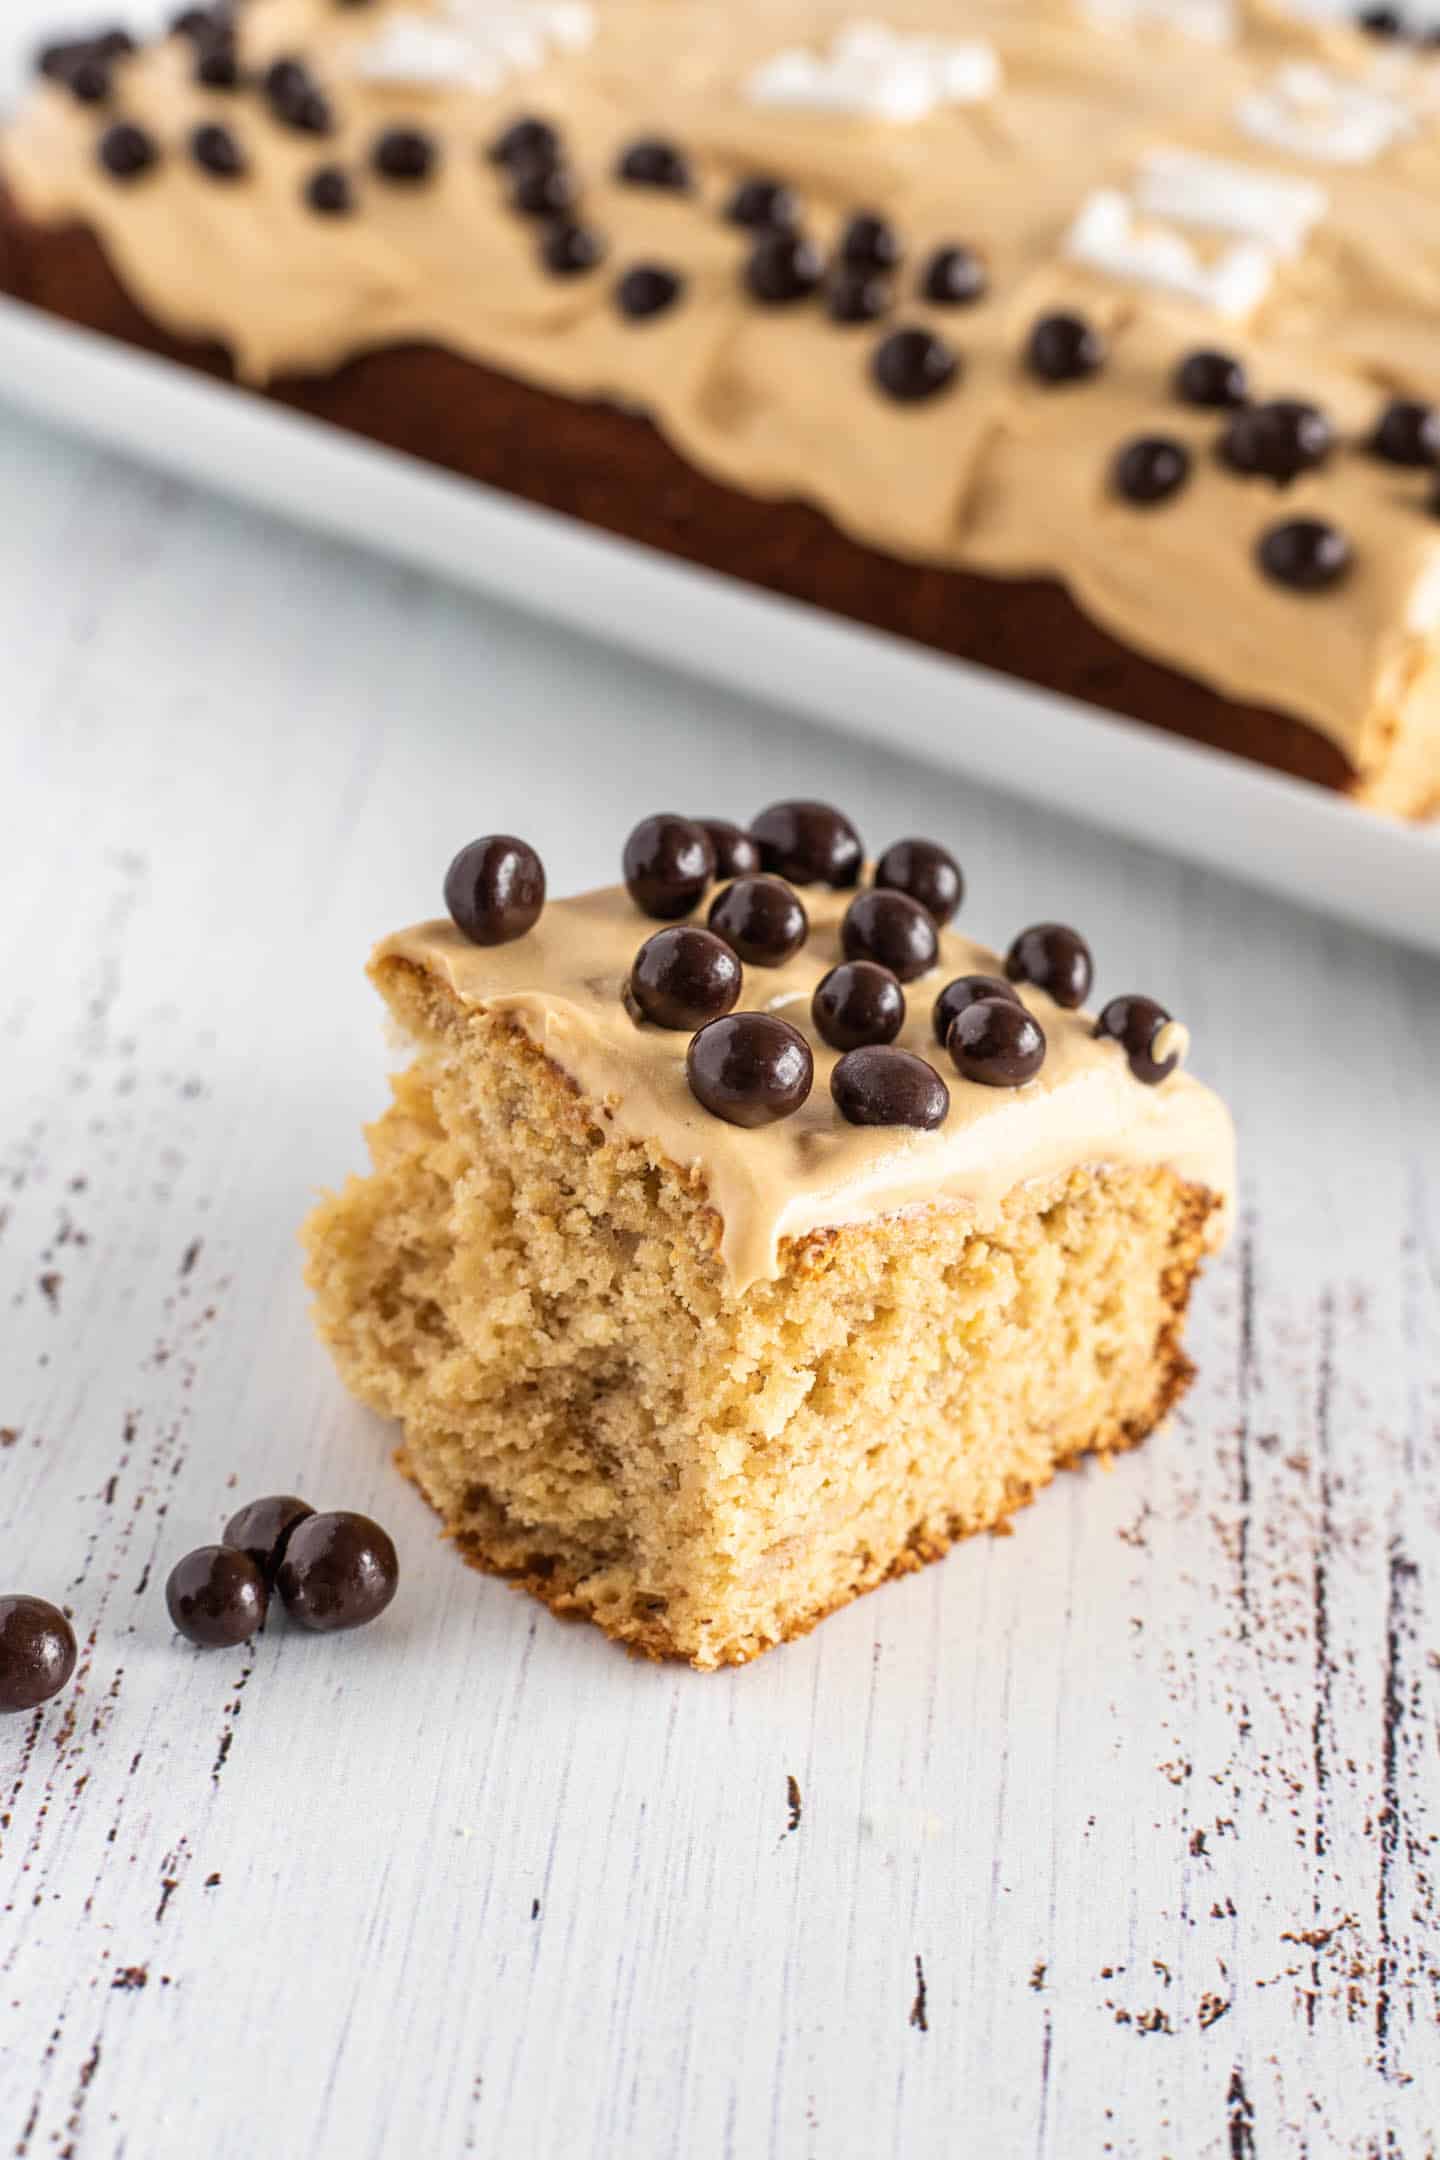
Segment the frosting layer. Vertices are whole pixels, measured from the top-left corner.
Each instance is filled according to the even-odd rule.
[[[949,1117],[937,1131],[849,1126],[830,1100],[830,1077],[840,1056],[820,1039],[810,1019],[810,1001],[819,979],[842,958],[838,929],[852,895],[807,887],[801,894],[812,922],[808,942],[788,964],[775,969],[747,968],[738,1010],[774,1011],[805,1033],[815,1055],[815,1088],[798,1113],[768,1128],[744,1131],[710,1116],[691,1095],[684,1072],[688,1034],[634,1023],[621,998],[635,951],[658,926],[639,913],[622,887],[550,902],[535,930],[508,946],[474,947],[447,921],[429,921],[386,938],[375,951],[372,971],[397,958],[424,968],[467,1006],[513,1019],[592,1102],[608,1106],[615,1127],[699,1178],[722,1222],[721,1256],[734,1291],[781,1272],[783,1243],[813,1231],[939,1203],[966,1207],[983,1229],[1015,1187],[1090,1164],[1167,1165],[1226,1202],[1213,1233],[1223,1237],[1234,1188],[1234,1134],[1228,1111],[1216,1095],[1181,1070],[1153,1089],[1134,1080],[1118,1043],[1094,1038],[1091,1014],[1065,1011],[1029,985],[1019,993],[1046,1033],[1048,1049],[1040,1075],[1019,1090],[995,1089],[962,1080],[932,1036],[931,1009],[939,990],[958,974],[1002,972],[997,954],[950,931],[942,932],[939,966],[907,989],[907,1020],[897,1042],[931,1061],[950,1087]]]
[[[113,104],[96,109],[42,83],[0,142],[4,173],[27,215],[91,226],[140,305],[172,333],[221,340],[246,381],[330,370],[359,351],[429,340],[571,397],[613,399],[644,411],[695,465],[756,497],[815,501],[848,533],[901,557],[997,574],[1051,576],[1119,639],[1240,701],[1298,714],[1365,772],[1383,760],[1401,706],[1424,707],[1440,759],[1440,698],[1427,665],[1440,595],[1440,534],[1425,508],[1429,483],[1363,453],[1386,394],[1439,394],[1440,61],[1249,0],[1218,24],[1160,0],[1112,25],[1066,0],[978,0],[965,14],[966,96],[945,94],[958,34],[950,0],[901,0],[885,27],[897,91],[873,101],[838,96],[833,56],[854,50],[854,9],[840,0],[602,0],[590,10],[536,5],[472,11],[481,38],[452,0],[340,7],[331,0],[249,0],[238,19],[245,68],[303,55],[331,101],[337,130],[324,140],[282,126],[259,94],[198,85],[189,41],[170,37],[117,66]],[[885,321],[841,327],[816,299],[792,308],[757,306],[739,274],[753,238],[720,214],[736,181],[757,172],[791,181],[822,249],[859,208],[891,219],[909,252]],[[1246,362],[1255,394],[1312,398],[1336,422],[1341,451],[1285,489],[1231,472],[1213,456],[1222,416],[1176,402],[1170,376],[1184,351],[1219,342]],[[589,274],[557,279],[482,148],[515,113],[533,109],[558,125],[606,259]],[[1349,536],[1355,567],[1323,597],[1275,586],[1256,570],[1255,547],[1270,524],[1294,517],[1329,519]],[[871,379],[875,342],[900,323],[937,331],[961,361],[948,389],[919,405],[887,401]],[[1083,384],[1040,385],[1017,360],[1037,315],[1078,307],[1107,337],[1107,365]],[[1114,453],[1135,435],[1160,432],[1194,453],[1190,482],[1169,502],[1140,511],[1110,487]],[[919,271],[933,249],[959,242],[982,252],[990,282],[978,304],[948,308],[920,297]],[[387,185],[368,165],[377,131],[401,123],[427,129],[442,154],[430,181]],[[617,182],[621,148],[658,132],[685,151],[696,177],[689,193]],[[123,185],[100,169],[94,146],[117,110],[151,130],[164,154],[154,171]],[[615,282],[635,263],[668,265],[685,279],[678,305],[638,323],[615,308]],[[199,123],[223,123],[241,142],[246,173],[218,183],[187,149]],[[355,213],[321,217],[303,199],[308,176],[335,161],[353,174]],[[781,62],[789,98],[757,95]],[[814,95],[795,94],[798,55]]]

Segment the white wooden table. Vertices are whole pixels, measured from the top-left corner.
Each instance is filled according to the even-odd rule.
[[[514,2154],[1188,2160],[1433,2154],[1440,2113],[1440,1775],[1440,968],[594,647],[38,432],[0,411],[0,1584],[64,1600],[85,1645],[77,1686],[45,1711],[0,1726],[0,2149],[23,2160]],[[361,965],[373,934],[436,908],[445,861],[476,830],[510,826],[535,838],[560,890],[611,876],[629,823],[654,806],[739,814],[802,790],[839,799],[877,843],[918,827],[956,847],[971,878],[966,925],[992,940],[1052,913],[1085,927],[1109,988],[1152,987],[1194,1028],[1197,1066],[1236,1103],[1245,1157],[1243,1234],[1201,1289],[1192,1335],[1203,1378],[1168,1431],[1113,1470],[1067,1476],[1002,1540],[981,1540],[745,1671],[709,1676],[642,1665],[460,1566],[388,1459],[393,1435],[347,1401],[309,1329],[294,1232],[313,1191],[360,1161],[360,1123],[383,1103],[387,1050]],[[247,1654],[193,1654],[168,1630],[164,1573],[242,1498],[279,1487],[377,1512],[402,1546],[402,1595],[370,1633],[326,1642],[276,1627]]]

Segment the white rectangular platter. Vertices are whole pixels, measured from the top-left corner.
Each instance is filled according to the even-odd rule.
[[[0,394],[46,421],[82,432],[184,477],[377,549],[695,673],[1196,861],[1407,942],[1440,951],[1440,828],[1416,829],[1357,809],[1324,791],[1084,707],[643,549],[357,439],[0,298]]]

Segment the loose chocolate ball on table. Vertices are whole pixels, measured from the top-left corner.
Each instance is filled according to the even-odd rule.
[[[935,251],[926,264],[920,284],[921,296],[934,304],[946,306],[961,306],[973,304],[984,296],[988,285],[988,275],[983,261],[973,249],[962,245],[949,245]]]
[[[397,126],[384,131],[372,146],[371,161],[374,169],[383,179],[402,184],[417,184],[428,179],[437,165],[439,153],[435,141],[421,130],[411,127]]]
[[[1182,1063],[1188,1044],[1188,1034],[1155,999],[1133,993],[1111,999],[1102,1010],[1094,1031],[1097,1038],[1112,1038],[1123,1046],[1133,1077],[1147,1085],[1159,1085]]]
[[[881,1045],[855,1048],[842,1057],[831,1075],[831,1094],[838,1110],[849,1124],[876,1126],[904,1126],[930,1131],[942,1125],[949,1110],[949,1091],[939,1074],[926,1060],[906,1050]]]
[[[756,229],[791,229],[799,223],[800,207],[797,195],[783,183],[765,178],[751,178],[739,184],[726,204],[725,217],[733,224]]]
[[[1312,518],[1298,518],[1272,526],[1261,536],[1256,548],[1256,558],[1265,575],[1273,581],[1303,592],[1322,592],[1340,581],[1350,569],[1352,558],[1351,543],[1342,531],[1325,521]]]
[[[561,142],[557,131],[551,124],[536,116],[524,116],[511,123],[490,144],[486,154],[491,163],[504,166],[522,163],[533,165],[558,162],[561,156]]]
[[[1085,318],[1077,314],[1062,311],[1040,317],[1032,327],[1025,348],[1025,360],[1030,373],[1046,384],[1055,385],[1083,380],[1095,374],[1104,363],[1106,352],[1104,339]]]
[[[874,213],[858,213],[851,217],[840,235],[837,251],[840,261],[850,265],[878,270],[894,269],[902,260],[903,250],[894,226],[886,219]]]
[[[758,846],[763,867],[798,885],[823,884],[840,891],[857,885],[863,861],[863,846],[854,825],[837,810],[827,804],[807,800],[791,800],[771,805],[752,821],[750,831]]]
[[[750,833],[729,821],[710,819],[701,819],[696,821],[702,824],[711,841],[715,855],[715,876],[719,879],[728,879],[756,872],[762,867],[759,847]]]
[[[1220,441],[1219,456],[1235,473],[1266,478],[1283,485],[1304,472],[1324,465],[1335,444],[1333,424],[1319,408],[1304,400],[1276,399],[1242,409],[1233,416]]]
[[[824,976],[813,994],[811,1012],[816,1030],[828,1045],[843,1052],[893,1042],[906,1020],[906,999],[898,979],[889,969],[869,960],[843,961]]]
[[[33,1710],[60,1692],[72,1678],[77,1658],[76,1638],[68,1618],[55,1606],[34,1596],[14,1594],[0,1597],[0,1713],[16,1714]]]
[[[627,1002],[633,1016],[667,1029],[692,1032],[708,1022],[729,1012],[738,1001],[744,976],[739,958],[726,941],[710,931],[687,925],[675,925],[656,932],[638,950],[627,985]]]
[[[923,839],[904,839],[891,844],[880,857],[874,876],[875,887],[902,891],[924,906],[937,925],[942,927],[956,915],[964,895],[964,877],[954,857],[938,843]]]
[[[807,912],[794,890],[780,878],[767,874],[754,874],[740,878],[715,897],[707,918],[711,930],[728,944],[745,964],[763,967],[780,966],[804,945],[809,929]]]
[[[873,888],[858,895],[850,905],[841,926],[841,946],[848,960],[869,959],[889,969],[902,983],[915,980],[935,966],[939,950],[936,923],[926,908],[917,900],[900,891]]]
[[[953,979],[939,994],[932,1011],[932,1024],[936,1040],[943,1045],[948,1043],[949,1031],[955,1019],[972,1004],[987,998],[997,998],[1020,1005],[1022,1001],[1010,983],[1000,978],[979,974],[970,974]]]
[[[311,1515],[294,1530],[278,1572],[277,1586],[290,1619],[312,1632],[337,1632],[361,1627],[379,1616],[389,1606],[398,1588],[399,1566],[394,1544],[383,1528],[357,1512],[337,1511]]]
[[[643,818],[626,840],[622,858],[623,877],[633,902],[646,914],[658,920],[675,920],[692,912],[713,880],[715,864],[714,847],[702,823],[664,812]]]
[[[243,1554],[251,1560],[262,1576],[268,1588],[273,1587],[280,1562],[295,1528],[315,1511],[304,1501],[293,1495],[270,1495],[249,1503],[234,1514],[222,1533],[222,1544]]]
[[[687,1076],[693,1095],[709,1113],[741,1128],[756,1129],[778,1121],[798,1111],[810,1094],[814,1078],[813,1056],[805,1037],[786,1021],[768,1013],[743,1011],[712,1021],[694,1036],[686,1056]]]
[[[919,326],[905,326],[892,332],[876,347],[871,364],[872,378],[879,389],[895,402],[919,403],[946,389],[958,375],[961,363],[952,347],[932,331]]]
[[[1387,405],[1378,420],[1369,444],[1372,454],[1383,461],[1404,467],[1434,466],[1440,459],[1440,411],[1430,404],[1408,399],[1394,399]]]
[[[227,1648],[247,1641],[263,1626],[268,1606],[269,1592],[261,1570],[247,1553],[222,1545],[210,1545],[193,1551],[176,1564],[166,1583],[166,1601],[171,1621],[178,1632],[198,1648]]]
[[[1178,399],[1195,407],[1210,409],[1230,409],[1244,406],[1248,397],[1248,381],[1243,363],[1233,356],[1220,350],[1202,348],[1185,355],[1176,368],[1172,384]]]
[[[616,179],[626,184],[680,192],[688,192],[693,184],[693,176],[687,157],[677,146],[662,138],[642,138],[631,143],[622,152],[616,167]]]
[[[458,929],[474,944],[490,946],[511,942],[526,934],[540,918],[546,895],[546,874],[537,852],[527,843],[509,834],[489,834],[469,844],[456,855],[447,873],[444,890],[445,904]]]
[[[791,230],[761,232],[755,243],[745,269],[745,283],[752,297],[767,306],[784,306],[806,298],[820,286],[824,265],[817,249],[804,236]]]
[[[1022,1004],[998,997],[979,999],[965,1008],[951,1024],[946,1047],[958,1071],[972,1082],[993,1087],[1019,1087],[1040,1071],[1046,1054],[1046,1038],[1037,1021]]]
[[[1093,980],[1093,960],[1086,941],[1070,927],[1054,923],[1039,923],[1024,930],[1015,938],[1006,957],[1005,972],[1011,982],[1029,983],[1048,994],[1059,1005],[1071,1011],[1082,1004]]]

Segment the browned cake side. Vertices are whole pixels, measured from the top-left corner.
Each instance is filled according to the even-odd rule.
[[[573,402],[432,346],[397,346],[363,356],[325,377],[280,379],[268,394],[278,402],[431,463],[685,560],[1335,790],[1363,793],[1360,777],[1335,745],[1294,717],[1229,701],[1201,683],[1130,650],[1085,616],[1057,583],[1041,579],[998,580],[965,571],[912,565],[850,540],[809,505],[755,499],[708,478],[677,455],[648,421],[602,404]],[[171,337],[145,316],[119,283],[93,234],[79,227],[43,228],[25,219],[0,187],[0,287],[55,315],[220,378],[232,373],[220,346]],[[968,724],[957,699],[956,728]]]

